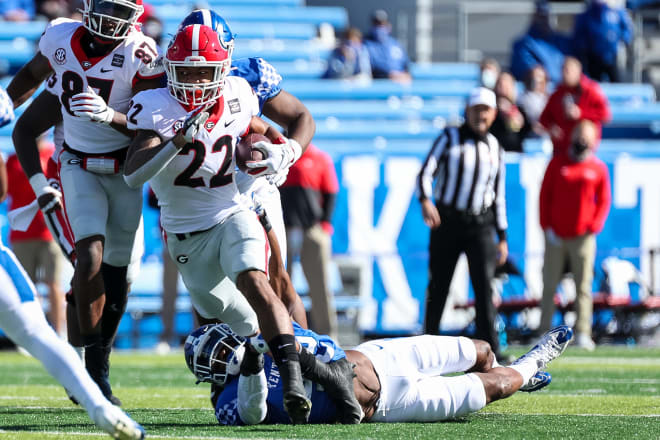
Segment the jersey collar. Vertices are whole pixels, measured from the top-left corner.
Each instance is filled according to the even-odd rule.
[[[100,61],[104,59],[106,56],[114,51],[114,49],[108,53],[108,54],[96,57],[88,57],[83,49],[81,44],[82,38],[86,31],[86,29],[81,25],[74,33],[71,39],[71,47],[73,51],[83,70],[88,70]]]

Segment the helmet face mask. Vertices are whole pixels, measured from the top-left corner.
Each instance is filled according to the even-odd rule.
[[[138,19],[143,12],[142,0],[84,0],[83,22],[86,29],[94,35],[103,39],[114,40],[121,40],[126,38],[132,27],[136,24]]]
[[[237,335],[225,324],[210,324],[201,327],[189,335],[184,346],[184,353],[188,367],[200,382],[214,383],[221,386],[225,384],[230,373],[227,368],[232,364],[240,364],[245,348],[245,340]]]
[[[217,34],[209,27],[203,25],[195,24],[183,28],[176,34],[167,51],[164,61],[168,82],[168,89],[172,97],[187,107],[193,108],[208,104],[219,98],[224,87],[224,81],[231,67],[231,54],[219,41]],[[206,77],[199,73],[207,70]]]

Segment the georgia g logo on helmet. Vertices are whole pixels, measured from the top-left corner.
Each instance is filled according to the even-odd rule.
[[[107,40],[121,40],[126,38],[131,30],[136,24],[138,19],[142,14],[144,10],[142,4],[142,0],[84,0],[83,15],[83,23],[85,28],[96,37]]]
[[[231,55],[228,49],[220,43],[217,33],[211,28],[204,25],[194,24],[185,27],[176,34],[165,55],[164,64],[166,69],[168,82],[168,89],[172,97],[188,108],[192,109],[212,102],[219,98],[224,87],[224,81],[231,67]]]

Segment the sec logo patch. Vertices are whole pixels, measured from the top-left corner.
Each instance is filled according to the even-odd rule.
[[[183,254],[176,257],[178,263],[179,262],[180,264],[184,264],[188,262],[189,258],[187,255]]]
[[[63,48],[59,48],[55,51],[54,58],[54,59],[56,63],[61,65],[65,63],[66,61],[66,50]]]

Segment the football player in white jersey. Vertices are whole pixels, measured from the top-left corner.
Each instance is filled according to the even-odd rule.
[[[112,393],[108,377],[110,348],[126,303],[127,288],[126,273],[141,212],[141,190],[128,188],[121,175],[121,168],[130,139],[125,114],[131,97],[138,91],[159,86],[163,77],[163,66],[156,61],[158,54],[155,42],[141,33],[135,25],[143,9],[140,0],[88,0],[84,2],[83,23],[66,19],[57,19],[50,23],[39,43],[39,52],[15,76],[7,90],[16,107],[26,100],[40,83],[53,73],[52,80],[57,81],[64,128],[64,150],[60,156],[60,176],[67,214],[76,242],[77,263],[73,283],[81,334],[86,348],[86,367],[107,397],[119,403]],[[26,159],[19,157],[43,211],[47,213],[62,206],[61,194],[49,186],[34,157]]]
[[[0,239],[0,326],[13,342],[24,348],[42,363],[49,373],[79,401],[97,425],[116,439],[135,440],[144,438],[144,430],[121,410],[106,399],[98,387],[91,379],[71,347],[60,339],[47,322],[40,305],[36,300],[37,294],[34,286],[11,250],[5,247]],[[13,119],[12,103],[4,90],[0,87],[0,127],[5,125]],[[4,161],[0,155],[0,203],[7,197],[7,176]]]
[[[239,335],[252,336],[260,329],[272,350],[284,384],[284,405],[293,423],[305,423],[311,410],[302,382],[301,370],[290,318],[285,307],[270,286],[266,277],[268,249],[264,231],[255,214],[241,200],[234,178],[234,149],[238,137],[250,131],[263,134],[276,143],[282,135],[255,116],[260,112],[257,99],[246,80],[236,77],[226,77],[231,65],[230,50],[210,27],[196,24],[184,28],[175,35],[164,59],[168,80],[168,88],[143,91],[134,97],[128,113],[128,128],[138,130],[128,153],[124,175],[129,186],[140,187],[149,180],[161,206],[161,224],[166,234],[170,255],[177,265],[197,311],[207,318],[218,318],[229,324]],[[281,150],[291,147],[283,143]]]

